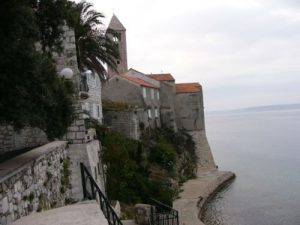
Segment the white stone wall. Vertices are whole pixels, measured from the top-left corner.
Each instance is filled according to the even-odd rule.
[[[62,206],[69,202],[69,186],[65,181],[70,178],[65,177],[64,163],[67,163],[67,142],[53,142],[19,156],[19,158],[12,159],[0,164],[1,171],[0,178],[0,224],[4,225],[8,224],[17,219],[35,212],[52,208]]]

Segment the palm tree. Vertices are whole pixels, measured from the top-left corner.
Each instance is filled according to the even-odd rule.
[[[101,19],[105,18],[103,14],[94,10],[92,4],[84,1],[73,5],[72,10],[71,26],[74,27],[78,66],[80,71],[83,71],[88,69],[98,74],[101,81],[105,81],[109,78],[105,66],[105,64],[116,70],[117,66],[117,61],[120,57],[118,48],[112,38],[114,31],[110,30],[103,30],[103,24]]]

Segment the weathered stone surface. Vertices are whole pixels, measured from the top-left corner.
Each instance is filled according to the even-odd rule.
[[[70,178],[66,176],[64,171],[70,169],[63,166],[68,162],[67,153],[67,143],[62,141],[57,141],[35,149],[21,155],[13,159],[4,162],[0,164],[0,185],[1,189],[0,198],[0,207],[1,225],[5,225],[21,217],[25,216],[34,212],[65,205],[65,201],[70,198],[69,182]]]
[[[187,132],[192,136],[192,138],[195,144],[195,152],[198,160],[197,161],[197,167],[200,172],[204,170],[211,170],[216,168],[216,166],[211,149],[208,142],[205,131],[203,130],[199,130],[197,131],[191,131]]]
[[[234,178],[234,174],[230,172],[226,172],[214,170],[209,171],[204,171],[198,172],[196,179],[190,180],[185,183],[183,187],[183,192],[180,193],[179,197],[173,204],[174,208],[179,211],[180,225],[205,225],[200,221],[201,211],[205,203],[210,196],[215,193],[218,188],[231,179]]]
[[[134,208],[135,208],[135,223],[139,225],[148,225],[149,223],[150,216],[151,214],[151,210],[152,206],[147,204],[136,204]]]
[[[37,128],[27,127],[17,131],[14,130],[13,127],[8,125],[4,126],[2,126],[4,125],[0,126],[0,155],[7,152],[12,151],[13,151],[25,148],[34,147],[44,144],[48,142],[46,134],[41,130]]]
[[[54,209],[24,217],[18,220],[10,225],[51,225],[55,224],[60,225],[108,225],[107,221],[99,207],[98,203],[94,201],[88,201],[72,205],[55,209]]]

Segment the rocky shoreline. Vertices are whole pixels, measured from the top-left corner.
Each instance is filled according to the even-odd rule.
[[[205,225],[200,219],[204,209],[207,202],[230,181],[235,178],[235,174],[228,171],[209,170],[207,171],[198,171],[197,178],[187,181],[183,186],[183,192],[181,192],[178,199],[174,201],[173,207],[179,211],[180,221],[180,225]]]

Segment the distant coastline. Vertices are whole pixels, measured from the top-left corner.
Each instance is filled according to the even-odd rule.
[[[269,111],[288,110],[295,110],[300,109],[300,103],[296,103],[298,104],[288,104],[272,105],[260,106],[243,108],[239,109],[227,110],[214,111],[210,111],[204,112],[208,115],[222,114],[239,113],[259,112],[265,111]]]

